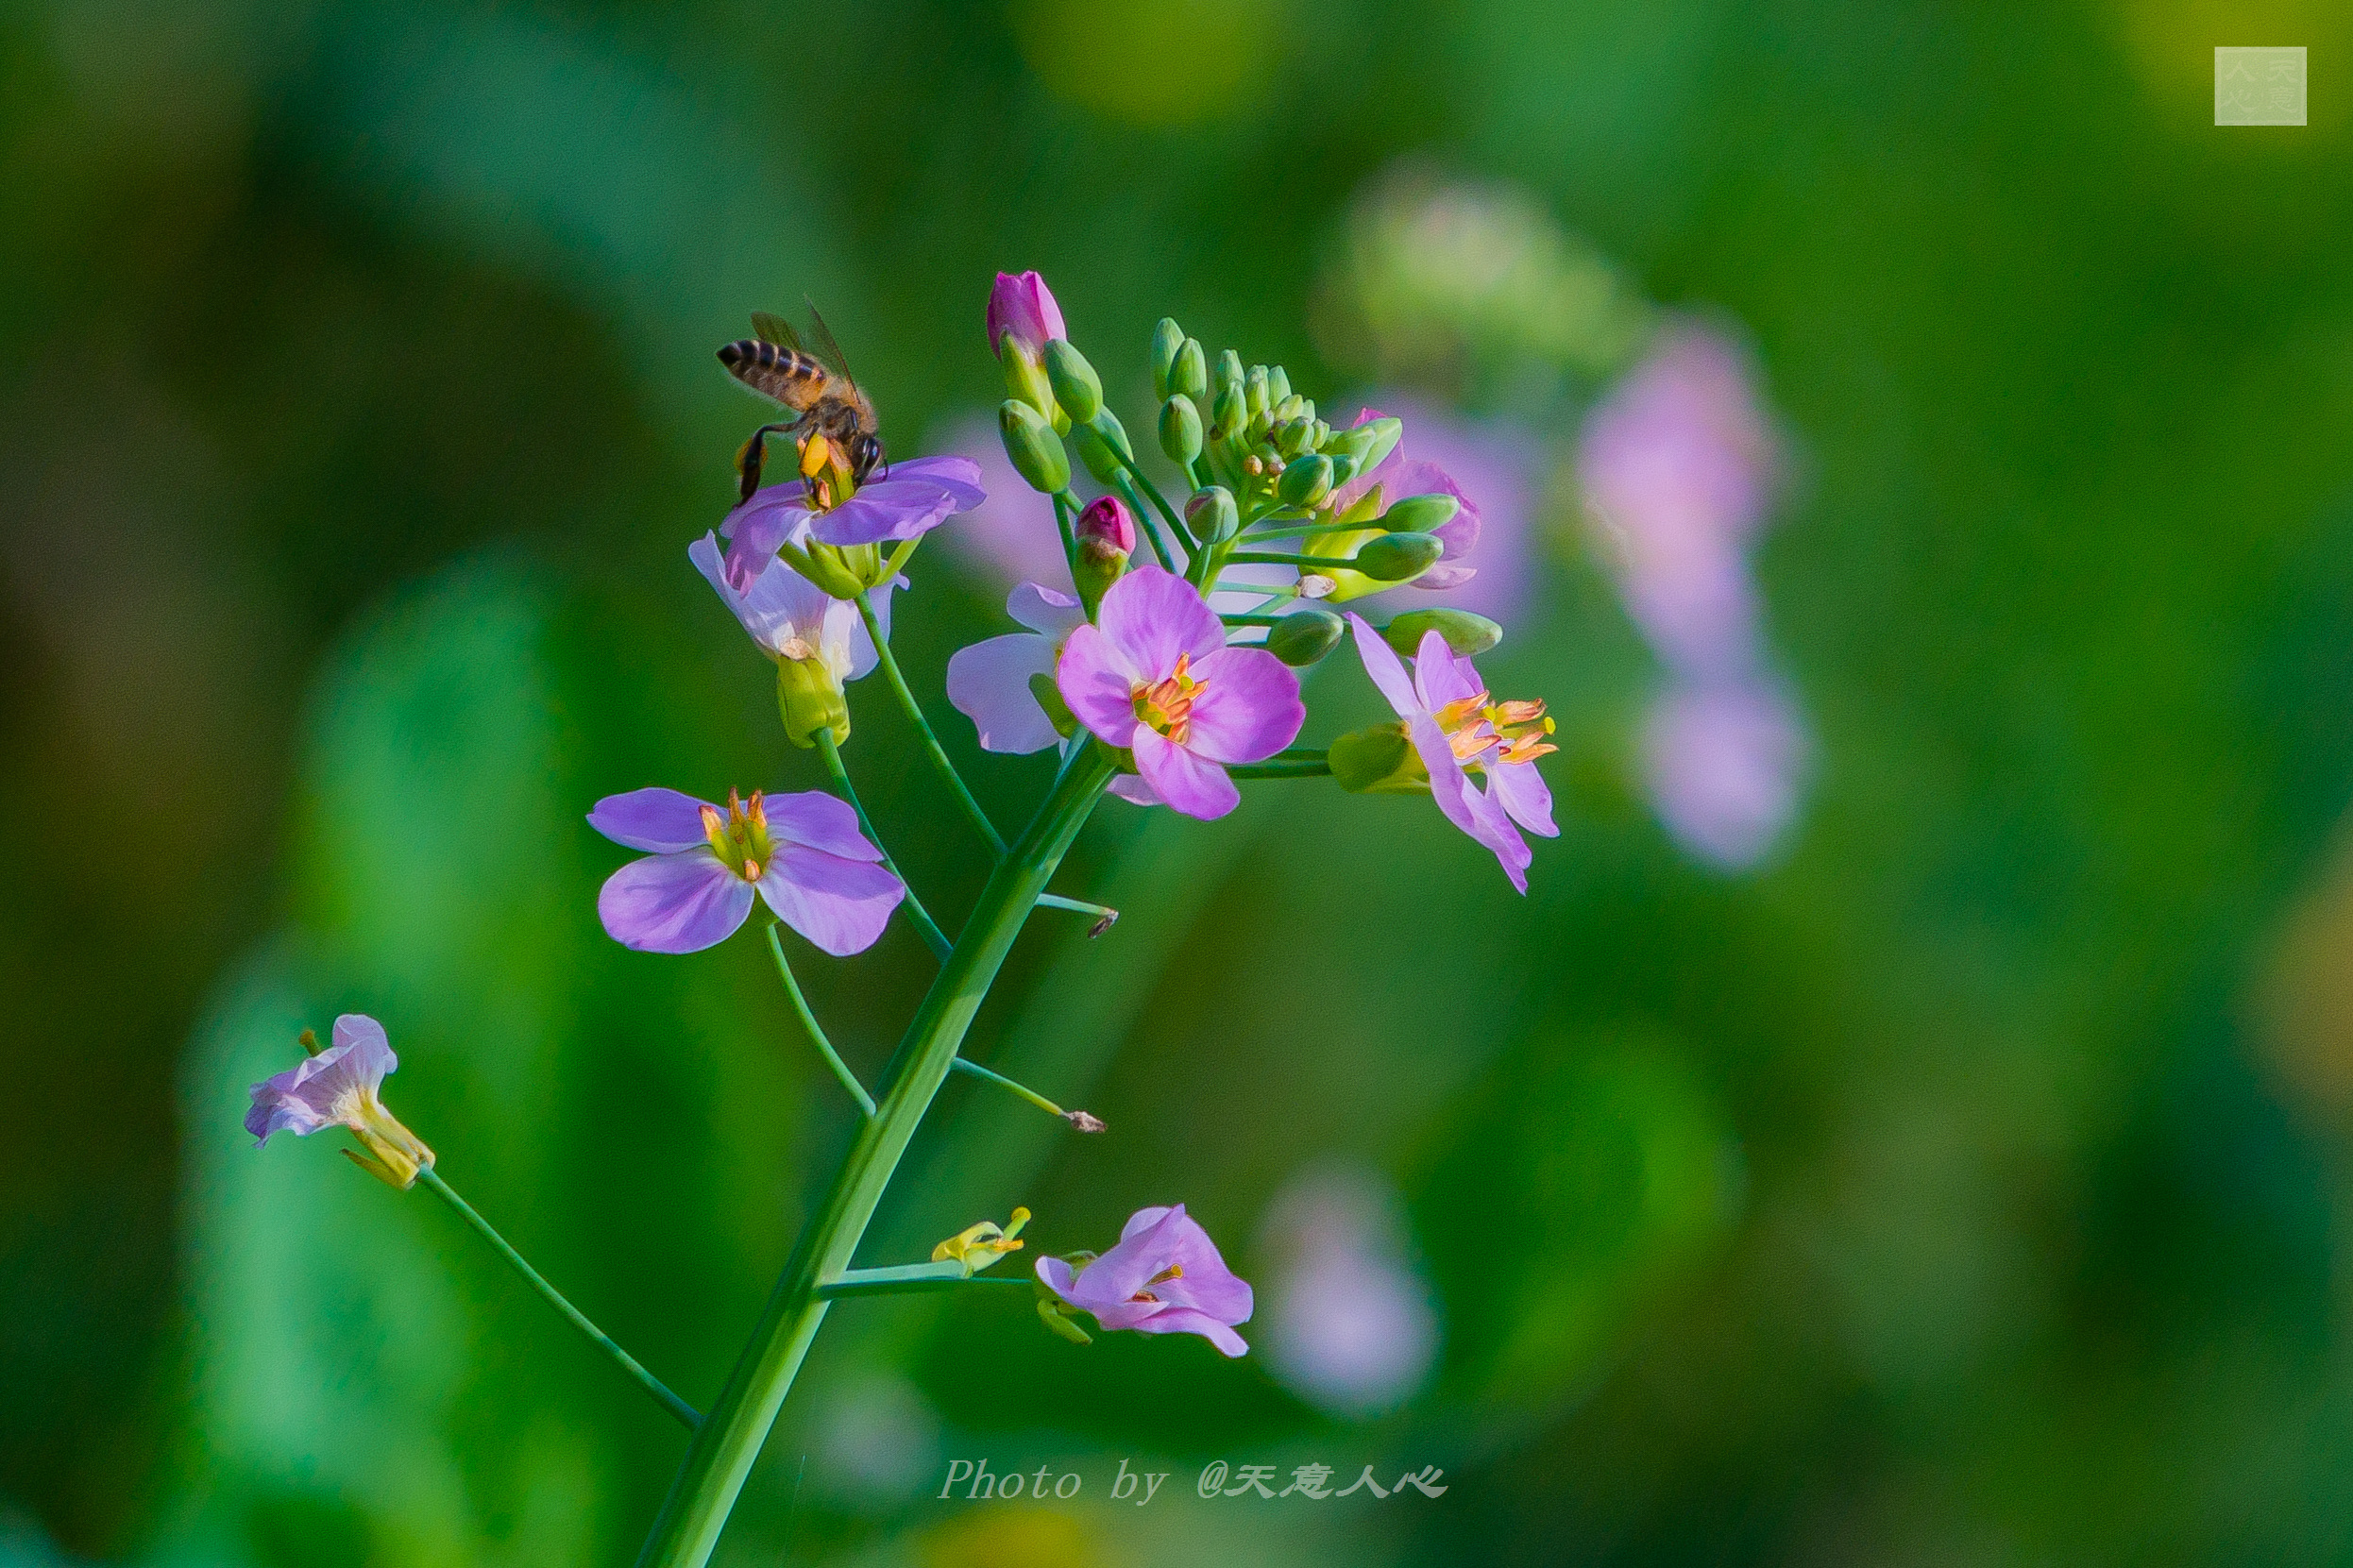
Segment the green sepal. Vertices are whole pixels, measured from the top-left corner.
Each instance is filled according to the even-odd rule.
[[[1176,363],[1186,339],[1180,327],[1172,317],[1163,317],[1155,325],[1150,346],[1150,360],[1156,396],[1163,399],[1169,397],[1175,390],[1173,379]]]
[[[814,749],[819,730],[830,731],[837,747],[848,741],[851,732],[850,717],[841,684],[821,658],[785,658],[778,660],[778,704],[787,740],[801,749]]]
[[[1179,350],[1170,376],[1170,394],[1187,396],[1198,405],[1206,401],[1210,391],[1204,348],[1196,339],[1187,338]]]
[[[1332,742],[1327,754],[1331,775],[1344,790],[1352,793],[1424,793],[1430,788],[1427,771],[1406,733],[1402,720],[1343,734]]]
[[[1295,667],[1305,667],[1316,664],[1335,648],[1347,629],[1343,617],[1326,609],[1309,606],[1282,615],[1270,630],[1264,647],[1285,664]]]
[[[1161,449],[1173,463],[1188,467],[1201,452],[1204,440],[1203,425],[1198,408],[1191,397],[1181,393],[1168,395],[1161,410],[1159,422],[1159,437]]]
[[[1185,505],[1184,515],[1193,536],[1205,548],[1214,547],[1233,538],[1239,529],[1239,510],[1233,495],[1223,486],[1211,486],[1193,495]]]
[[[1390,532],[1434,532],[1456,515],[1460,509],[1459,498],[1449,494],[1432,493],[1407,497],[1399,499],[1380,515],[1380,527]]]
[[[1041,362],[1026,353],[1019,346],[1011,332],[1007,330],[999,341],[999,355],[1008,394],[1030,407],[1047,421],[1058,423],[1062,417]]]
[[[1286,504],[1305,510],[1312,510],[1328,496],[1332,486],[1332,466],[1330,461],[1318,453],[1310,453],[1287,464],[1277,484],[1277,493]]]
[[[1103,407],[1100,379],[1083,354],[1065,339],[1050,339],[1044,346],[1044,366],[1054,397],[1075,426],[1092,423]]]
[[[1010,398],[1000,404],[1000,430],[1005,449],[1015,469],[1032,488],[1049,496],[1067,490],[1070,480],[1069,458],[1061,440],[1036,407],[1019,398]]]
[[[1365,543],[1353,556],[1348,565],[1375,581],[1392,584],[1412,581],[1437,562],[1443,553],[1444,543],[1430,533],[1387,533]]]
[[[1027,683],[1029,690],[1043,711],[1058,734],[1066,740],[1077,733],[1078,724],[1059,691],[1053,674],[1039,671],[1030,677]]]
[[[1069,437],[1087,471],[1100,483],[1109,488],[1115,487],[1117,479],[1126,470],[1114,452],[1124,453],[1132,460],[1133,448],[1117,416],[1109,410],[1099,408],[1091,421],[1073,424]]]

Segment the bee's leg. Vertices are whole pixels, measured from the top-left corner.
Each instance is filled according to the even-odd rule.
[[[740,499],[748,503],[758,490],[763,466],[765,438],[773,433],[787,433],[796,430],[800,421],[787,423],[773,423],[763,426],[756,430],[739,451],[736,464],[740,478]]]

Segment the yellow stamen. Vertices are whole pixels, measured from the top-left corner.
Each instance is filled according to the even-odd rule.
[[[1183,744],[1189,730],[1190,712],[1205,683],[1193,679],[1190,672],[1190,653],[1180,653],[1171,675],[1159,683],[1136,684],[1132,694],[1136,716],[1176,743]]]
[[[804,479],[812,478],[825,467],[832,454],[832,444],[822,432],[812,432],[802,444],[799,467]]]

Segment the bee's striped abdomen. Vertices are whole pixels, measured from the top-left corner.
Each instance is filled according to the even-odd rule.
[[[828,375],[820,362],[802,352],[759,339],[746,339],[723,345],[717,354],[729,372],[749,387],[779,402],[797,409],[806,409],[824,386]]]

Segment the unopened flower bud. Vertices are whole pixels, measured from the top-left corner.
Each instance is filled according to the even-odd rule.
[[[1088,472],[1100,483],[1108,487],[1113,485],[1126,467],[1113,453],[1123,453],[1132,460],[1133,448],[1117,416],[1107,408],[1101,408],[1092,421],[1073,425],[1069,436]]]
[[[1013,397],[1030,407],[1046,419],[1060,422],[1065,418],[1056,403],[1050,382],[1044,370],[1041,354],[1035,355],[1023,351],[1012,335],[1008,332],[1000,342],[1000,355],[1007,392]]]
[[[1055,494],[1067,489],[1070,480],[1069,458],[1061,441],[1037,407],[1024,400],[1012,397],[1000,405],[1000,432],[1008,459],[1024,481],[1041,493]]]
[[[1159,439],[1164,454],[1180,466],[1189,466],[1200,454],[1205,437],[1199,409],[1191,397],[1179,392],[1169,396],[1161,410],[1159,425]]]
[[[1275,396],[1270,377],[1270,415],[1278,423],[1287,423],[1298,419],[1307,400],[1295,394],[1287,394],[1278,397]]]
[[[1213,433],[1219,441],[1232,441],[1239,437],[1248,418],[1245,395],[1239,386],[1225,386],[1218,392],[1213,407]]]
[[[1503,630],[1498,623],[1484,616],[1456,608],[1422,609],[1397,616],[1380,631],[1390,647],[1409,658],[1417,654],[1423,633],[1435,629],[1457,656],[1474,657],[1491,649],[1502,640]]]
[[[1221,350],[1216,368],[1216,387],[1221,396],[1228,388],[1246,391],[1246,375],[1238,352],[1232,349]]]
[[[1321,454],[1310,453],[1287,464],[1278,484],[1278,493],[1286,504],[1302,509],[1313,509],[1331,490],[1331,463]]]
[[[1346,624],[1340,615],[1318,607],[1306,607],[1283,615],[1269,632],[1264,647],[1285,664],[1298,668],[1313,665],[1329,653],[1346,632]]]
[[[1074,528],[1075,557],[1073,567],[1075,581],[1090,619],[1093,616],[1104,594],[1126,571],[1136,542],[1136,522],[1125,502],[1115,496],[1104,496],[1082,511]]]
[[[1312,448],[1312,430],[1305,422],[1292,418],[1280,424],[1273,431],[1278,449],[1287,462]]]
[[[1163,317],[1155,326],[1150,346],[1150,358],[1156,396],[1164,399],[1174,391],[1173,375],[1176,361],[1186,339],[1182,329],[1173,318]]]
[[[1205,352],[1198,340],[1188,337],[1180,348],[1170,375],[1170,392],[1189,396],[1197,404],[1207,403],[1210,389]]]
[[[1346,484],[1357,472],[1356,459],[1350,453],[1341,452],[1329,455],[1332,465],[1332,481],[1334,489]]]
[[[1253,416],[1265,414],[1270,408],[1268,369],[1261,364],[1249,367],[1245,383],[1249,410]]]
[[[1402,582],[1421,574],[1439,560],[1444,548],[1442,541],[1428,533],[1391,533],[1369,541],[1358,549],[1348,565],[1368,578],[1384,582]]]
[[[1194,537],[1206,548],[1220,544],[1233,537],[1239,529],[1239,512],[1234,497],[1223,486],[1214,486],[1195,493],[1188,501],[1184,509],[1186,520]]]
[[[1413,793],[1429,789],[1428,773],[1400,723],[1394,722],[1345,734],[1332,741],[1326,756],[1334,781],[1350,793]]]
[[[813,749],[817,732],[829,731],[837,746],[847,742],[852,730],[842,684],[821,656],[813,654],[800,658],[785,657],[778,660],[778,703],[787,739],[802,749]]]
[[[1460,508],[1459,498],[1445,492],[1405,497],[1391,505],[1379,520],[1379,526],[1391,532],[1433,532],[1455,516]]]
[[[1102,393],[1099,378],[1086,358],[1065,339],[1051,339],[1044,347],[1044,365],[1055,398],[1075,425],[1092,422],[1102,408]]]
[[[1270,403],[1279,406],[1293,396],[1287,373],[1283,366],[1278,364],[1268,367],[1268,385]]]

